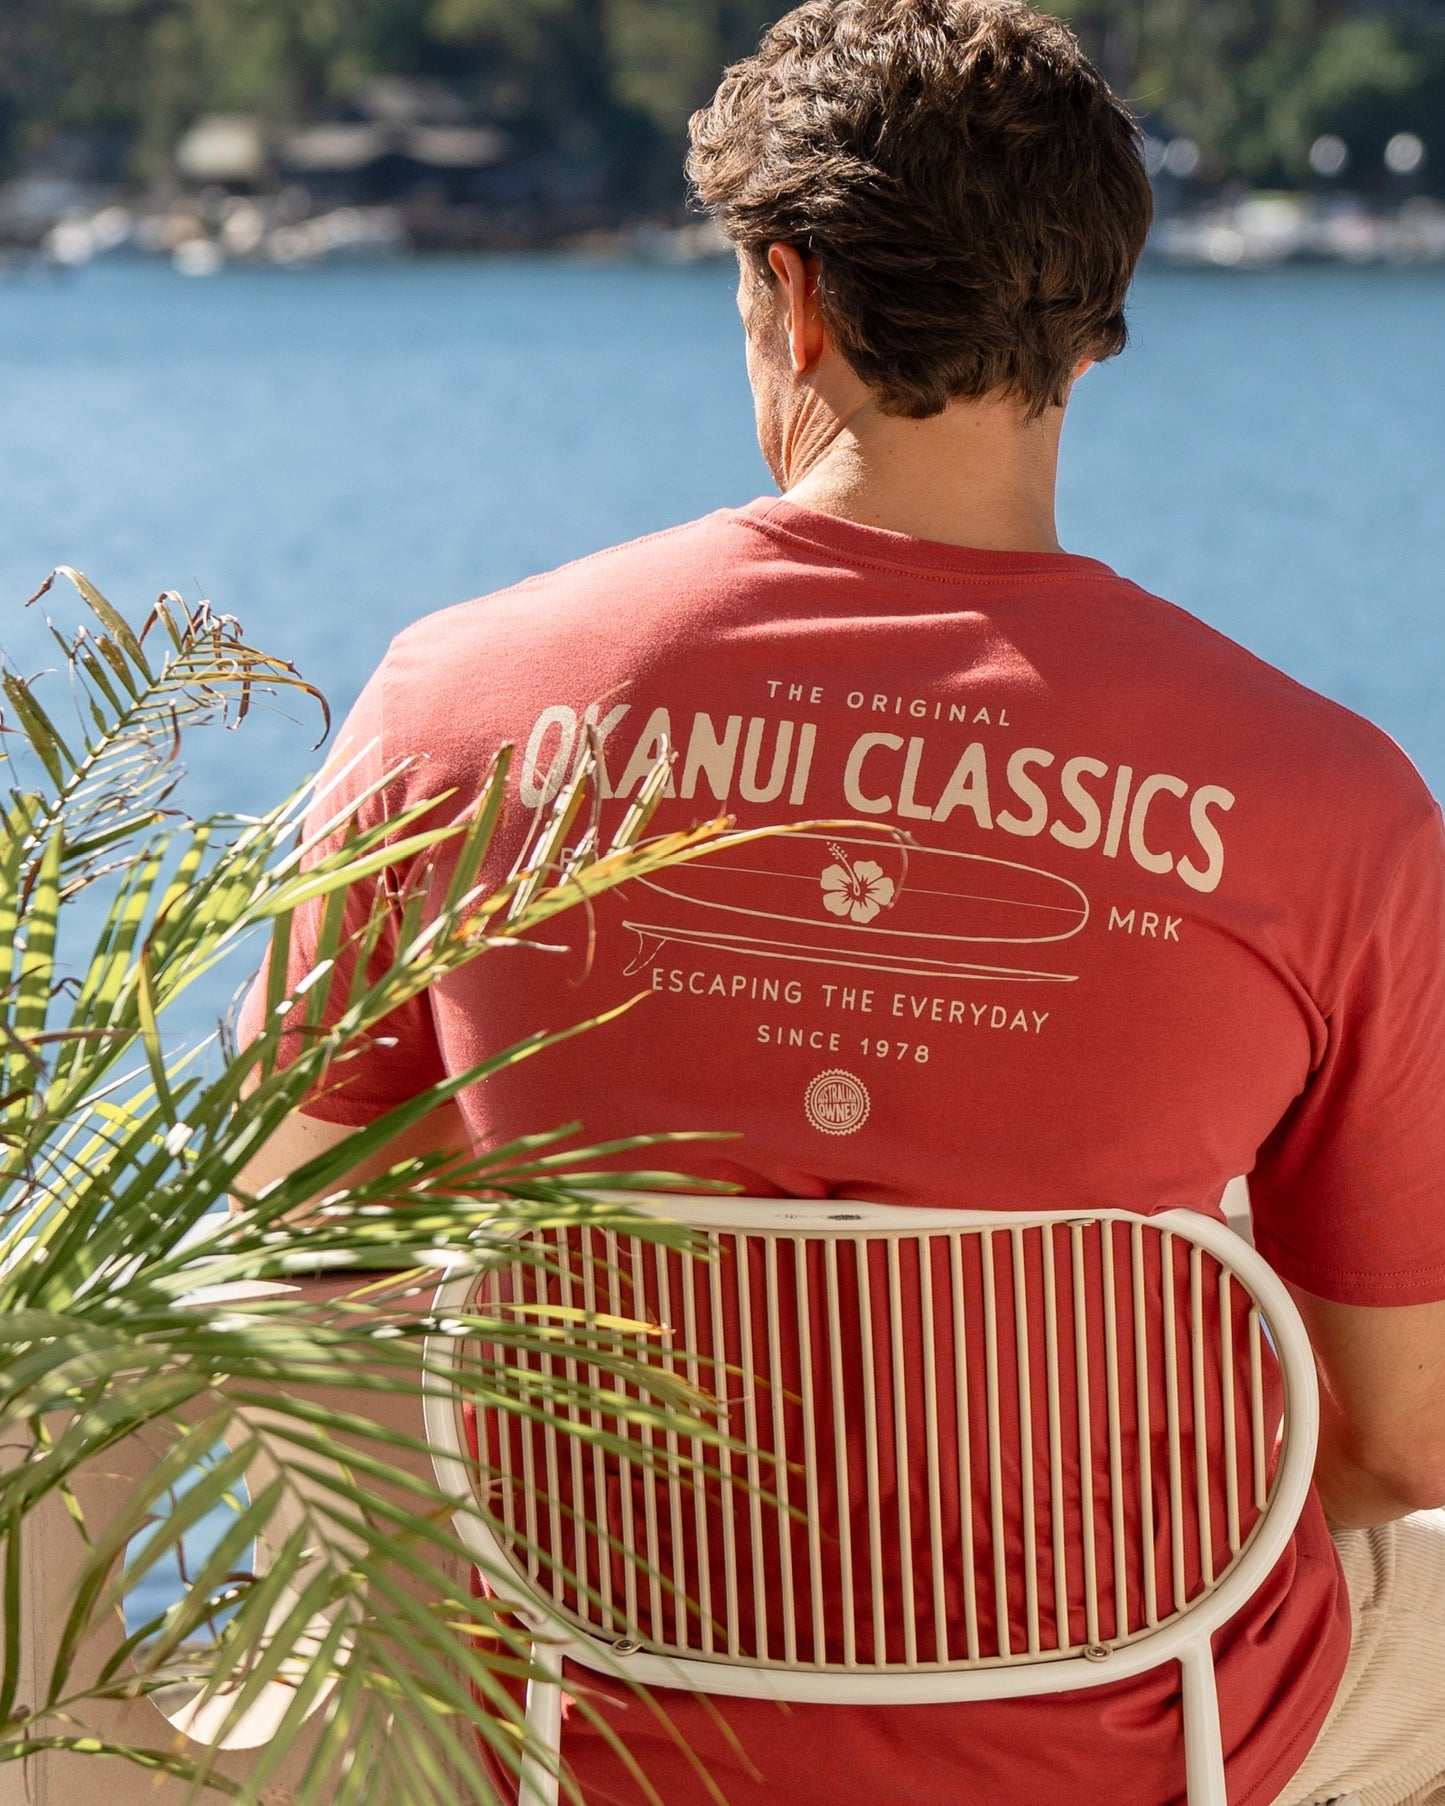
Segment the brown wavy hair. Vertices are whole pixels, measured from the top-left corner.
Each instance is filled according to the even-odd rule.
[[[807,0],[767,31],[756,54],[728,68],[712,103],[691,118],[688,172],[696,197],[765,279],[767,246],[781,240],[820,260],[818,302],[837,346],[890,414],[925,419],[956,398],[1007,392],[1035,417],[1059,402],[1079,361],[1114,356],[1126,343],[1124,299],[1152,217],[1137,121],[1089,63],[1069,29],[1018,0]]]

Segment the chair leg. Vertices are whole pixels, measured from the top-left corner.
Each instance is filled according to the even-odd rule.
[[[1224,1765],[1218,1703],[1210,1640],[1202,1639],[1181,1659],[1183,1690],[1183,1712],[1188,1806],[1227,1806]]]
[[[518,1806],[558,1806],[562,1700],[562,1656],[554,1644],[533,1644],[531,1658],[537,1672],[528,1684],[525,1721],[530,1746],[520,1766]]]

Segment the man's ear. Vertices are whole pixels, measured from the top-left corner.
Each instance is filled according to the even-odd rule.
[[[815,259],[807,258],[793,245],[780,241],[768,246],[767,262],[778,284],[783,310],[782,322],[788,341],[792,368],[795,375],[803,375],[816,365],[826,345],[826,331],[817,299],[818,264]]]

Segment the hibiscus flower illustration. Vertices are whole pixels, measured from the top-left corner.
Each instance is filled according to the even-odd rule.
[[[824,906],[830,913],[858,924],[868,923],[894,901],[895,885],[878,864],[869,860],[850,861],[841,846],[831,843],[828,850],[837,862],[825,869],[821,876]]]

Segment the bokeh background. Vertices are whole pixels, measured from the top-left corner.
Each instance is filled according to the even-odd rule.
[[[5,0],[0,17],[0,172],[103,185],[124,181],[162,188],[181,177],[264,189],[267,177],[394,198],[412,196],[428,167],[435,213],[470,202],[493,231],[528,238],[576,225],[587,212],[596,225],[676,207],[682,197],[678,169],[686,115],[711,92],[722,64],[751,48],[761,27],[782,9],[763,0]],[[1233,179],[1275,186],[1341,182],[1376,193],[1413,180],[1437,191],[1442,171],[1419,160],[1418,144],[1438,143],[1445,118],[1445,11],[1438,0],[1084,0],[1062,7],[1109,80],[1134,102],[1162,147],[1183,138],[1165,173],[1205,189]]]

